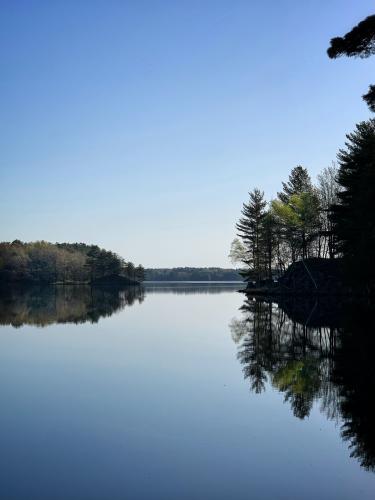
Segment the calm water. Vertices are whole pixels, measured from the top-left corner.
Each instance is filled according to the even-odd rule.
[[[363,304],[287,301],[277,304],[248,298],[237,291],[238,285],[200,285],[192,283],[146,287],[119,292],[78,287],[9,291],[0,297],[0,375],[1,397],[0,424],[0,499],[54,500],[181,499],[315,499],[373,499],[375,495],[375,420],[374,315],[371,307]]]

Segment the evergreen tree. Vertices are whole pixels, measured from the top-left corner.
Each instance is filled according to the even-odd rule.
[[[338,240],[339,249],[342,253],[347,263],[351,279],[368,286],[374,286],[375,280],[375,222],[374,211],[375,189],[375,118],[358,124],[355,131],[347,135],[346,149],[341,149],[338,155],[339,168],[338,183],[342,189],[338,194],[339,202],[332,207],[334,227]]]
[[[258,283],[262,277],[262,224],[265,213],[266,202],[264,199],[264,193],[256,188],[249,195],[249,202],[243,204],[242,215],[243,215],[237,224],[238,235],[243,241],[246,252],[246,259],[245,263],[249,266],[249,269],[243,272],[244,279],[248,281],[255,279]]]
[[[298,195],[304,192],[309,192],[313,190],[312,185],[308,170],[300,165],[294,167],[290,173],[288,182],[282,182],[283,187],[283,191],[278,193],[278,198],[284,203],[288,203],[289,198],[293,195],[297,194]]]

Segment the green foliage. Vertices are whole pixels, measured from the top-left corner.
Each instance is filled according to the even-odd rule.
[[[295,416],[302,419],[308,416],[312,408],[314,397],[319,392],[321,384],[321,376],[319,363],[315,358],[310,358],[297,360],[289,360],[272,375],[272,383],[279,391],[284,392],[286,401],[291,401]]]
[[[232,241],[231,246],[229,256],[228,256],[232,264],[242,263],[246,262],[246,249],[242,242],[241,242],[239,238],[236,238]]]
[[[285,232],[292,238],[295,245],[302,250],[302,257],[306,258],[308,254],[309,243],[311,243],[317,235],[319,224],[319,199],[315,192],[302,192],[304,193],[291,195],[289,198],[288,203],[284,203],[277,200],[272,201],[272,208],[275,215],[281,225],[285,228]]]
[[[11,282],[24,281],[44,283],[87,283],[99,278],[114,275],[122,275],[127,276],[127,268],[131,263],[125,263],[122,258],[112,252],[101,249],[95,245],[88,245],[81,243],[58,243],[54,244],[43,241],[23,244],[20,240],[16,240],[11,243],[5,242],[0,243],[0,281]]]

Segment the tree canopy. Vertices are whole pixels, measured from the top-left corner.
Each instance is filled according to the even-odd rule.
[[[327,50],[328,56],[331,58],[336,58],[345,55],[349,57],[358,57],[365,58],[375,54],[375,14],[367,17],[342,37],[335,37],[331,39],[330,46]]]
[[[126,262],[119,256],[113,252],[102,249],[95,245],[87,245],[83,243],[51,243],[43,241],[24,243],[18,240],[0,243],[0,282],[11,282],[24,281],[46,283],[82,283],[93,282],[97,279],[108,276],[121,275],[132,280],[141,281],[143,277],[143,270],[142,266],[135,267],[131,262]]]
[[[230,257],[235,261],[243,262],[244,268],[241,273],[247,281],[254,281],[258,283],[264,280],[271,280],[276,276],[280,276],[286,269],[288,265],[297,260],[312,257],[334,257],[331,226],[327,223],[330,210],[330,202],[334,200],[334,193],[338,190],[335,178],[336,171],[333,167],[323,170],[318,186],[313,185],[307,169],[299,165],[292,169],[287,182],[282,182],[283,190],[277,194],[277,198],[268,203],[259,189],[255,189],[249,193],[249,201],[243,205],[242,216],[236,226],[238,234],[242,241],[235,239],[232,243]]]

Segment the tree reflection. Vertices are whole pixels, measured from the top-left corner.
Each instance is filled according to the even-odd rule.
[[[141,303],[144,299],[144,291],[142,287],[131,286],[123,289],[102,287],[76,286],[53,286],[12,288],[0,291],[0,325],[11,325],[16,328],[25,325],[33,325],[41,327],[56,323],[82,323],[86,322],[97,323],[100,318],[109,316],[127,306],[131,306],[136,302]]]
[[[341,434],[343,439],[348,441],[351,453],[366,469],[375,471],[375,433],[373,426],[375,415],[374,395],[375,381],[375,368],[372,360],[375,350],[375,332],[374,307],[360,302],[346,302],[342,300],[303,300],[279,298],[277,302],[247,296],[241,309],[241,318],[233,319],[230,325],[233,340],[238,344],[238,358],[243,367],[244,378],[250,381],[250,389],[258,393],[264,391],[268,383],[284,394],[285,401],[289,403],[295,416],[302,419],[308,417],[315,402],[319,404],[321,410],[327,417],[341,423]]]

